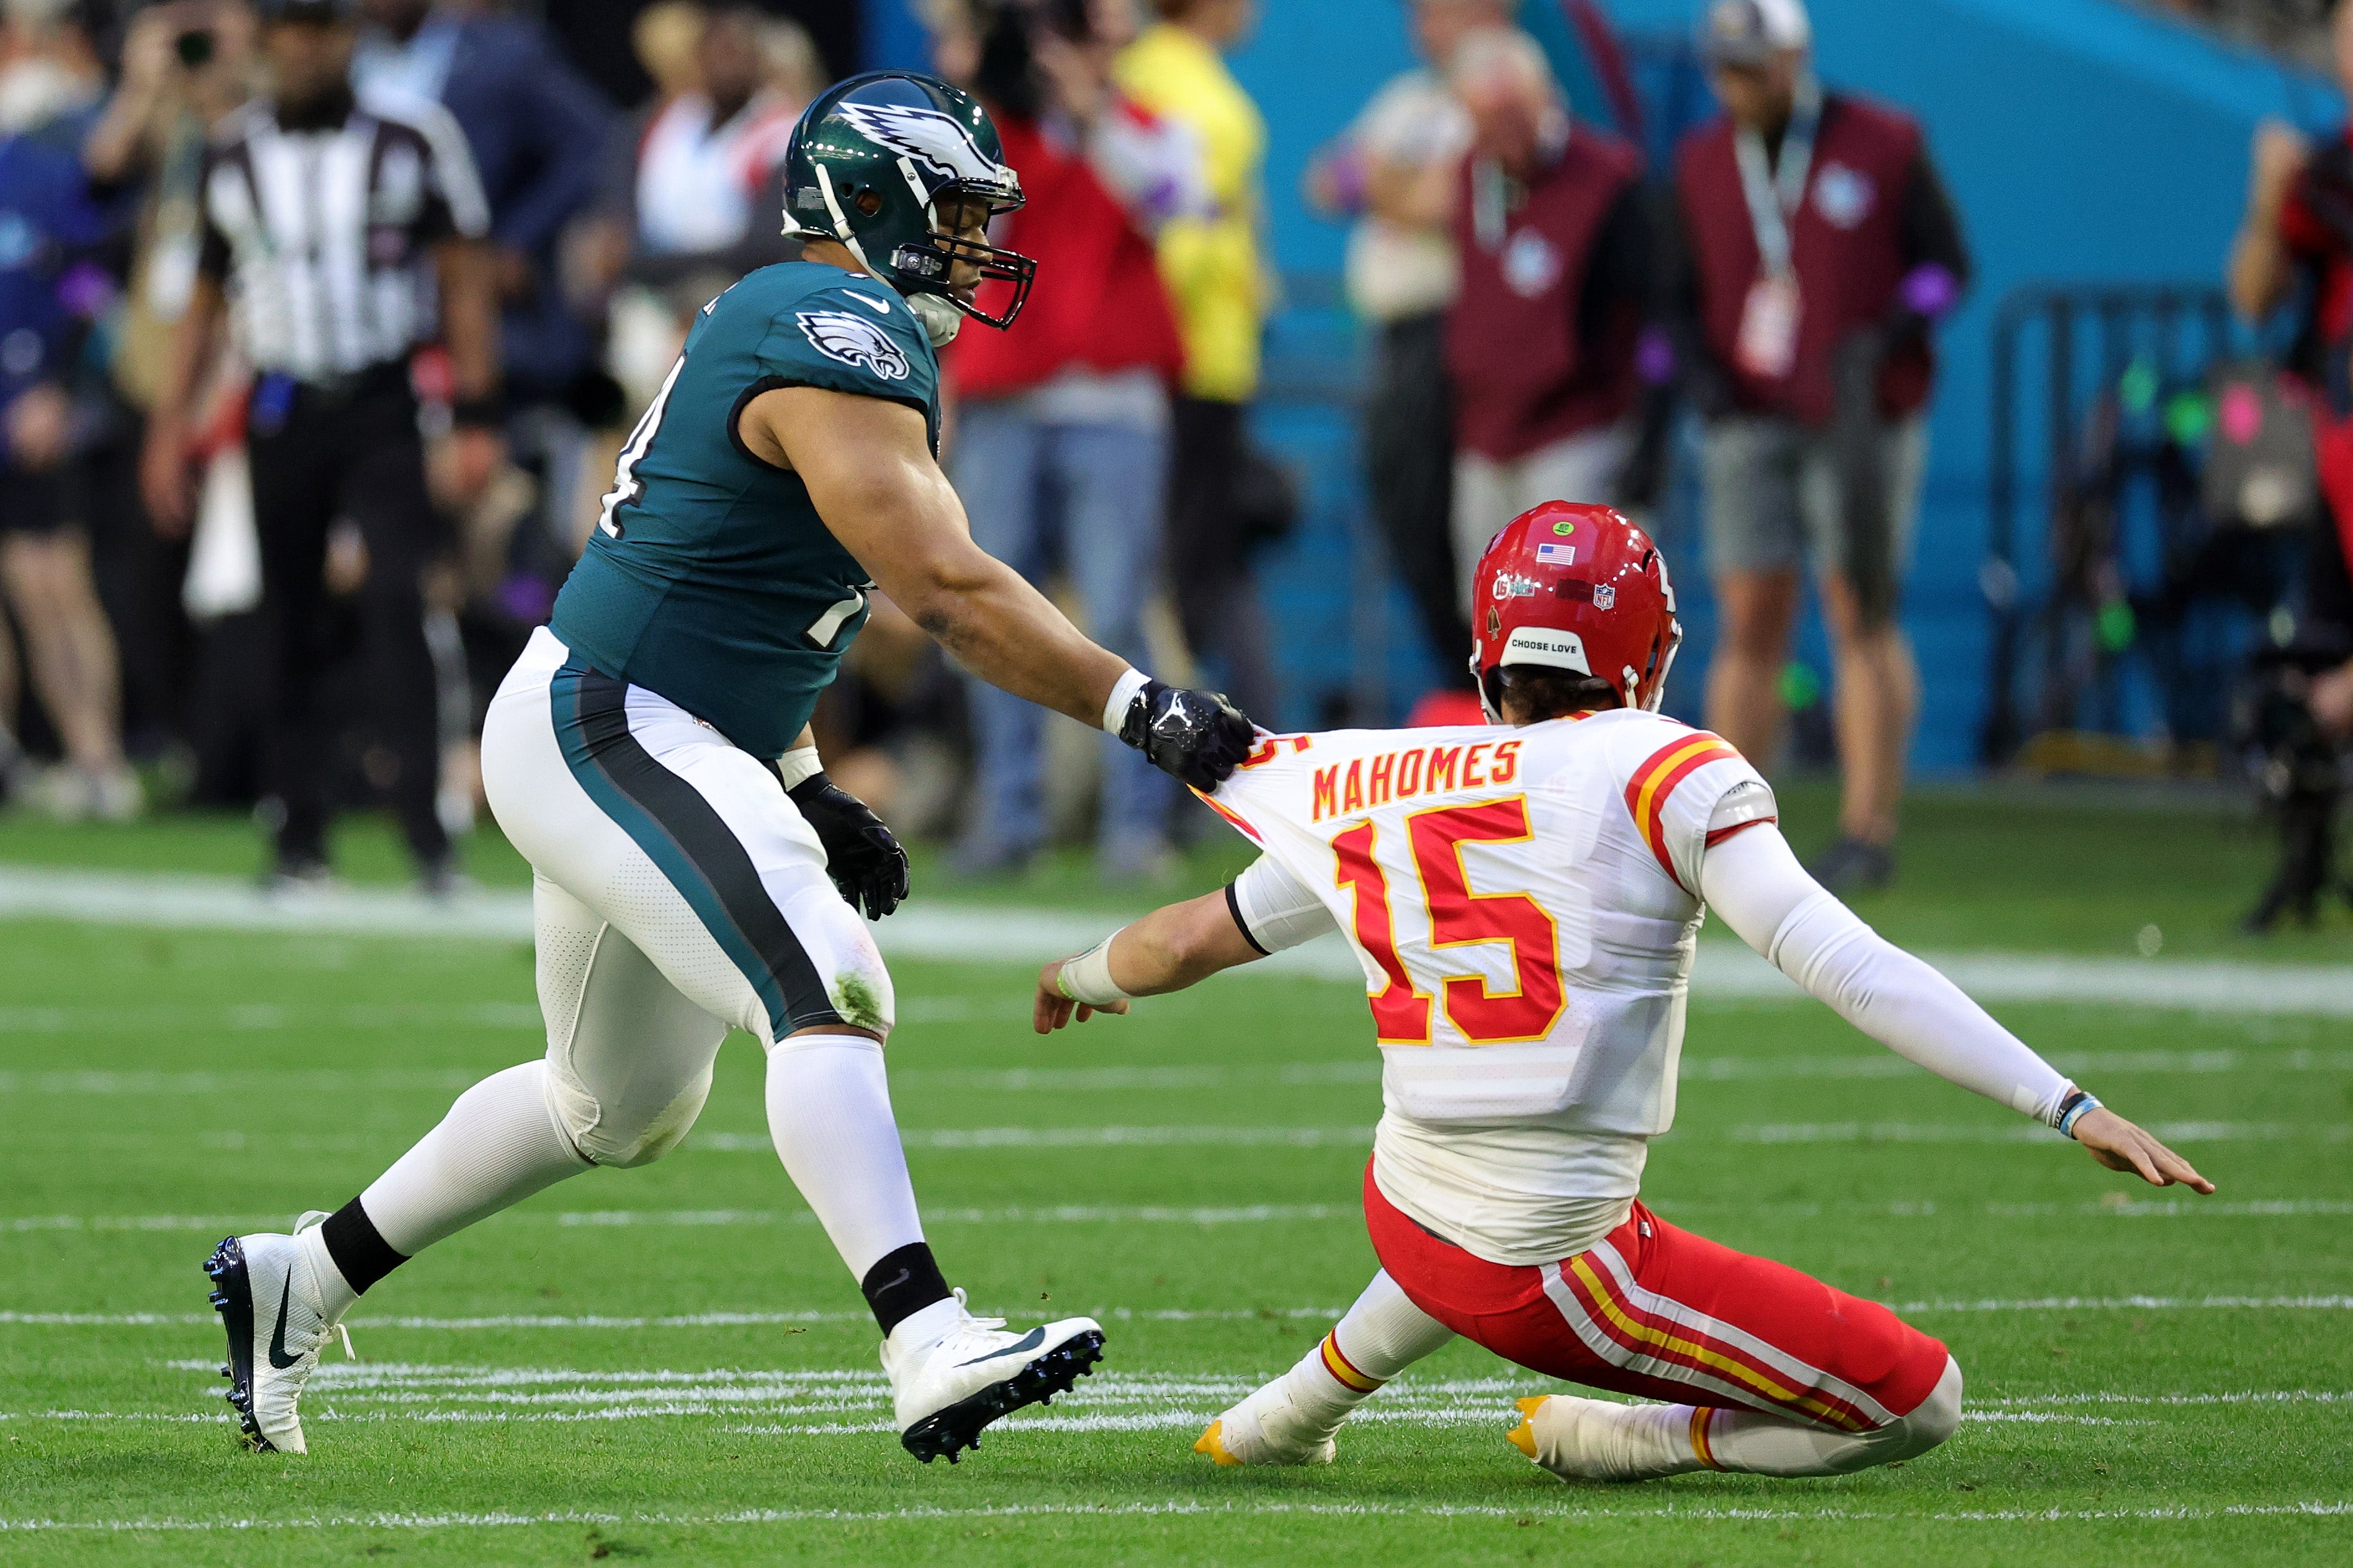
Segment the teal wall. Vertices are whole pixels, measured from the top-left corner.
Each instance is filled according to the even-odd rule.
[[[2321,132],[2341,120],[2344,108],[2329,86],[2113,0],[1812,0],[1820,68],[1830,83],[1889,100],[1919,117],[1964,218],[1979,274],[1974,293],[1944,331],[1945,370],[1935,408],[1932,477],[1910,595],[1910,622],[1921,645],[1929,700],[1916,759],[1931,770],[1968,766],[1982,701],[1987,615],[1976,584],[1984,544],[1989,338],[1994,303],[2025,281],[2207,280],[2217,277],[2242,205],[2248,142],[2260,117],[2278,114]],[[1270,131],[1268,192],[1274,252],[1284,269],[1336,270],[1343,232],[1307,214],[1296,192],[1303,163],[1409,57],[1401,0],[1267,0],[1259,32],[1233,66],[1264,109]],[[1330,553],[1351,546],[1327,521],[1271,564],[1271,593],[1300,595],[1305,611],[1331,592]],[[1620,29],[1635,37],[1687,36],[1698,0],[1605,0]],[[1303,684],[1333,685],[1331,604],[1282,623],[1321,629],[1284,653]],[[1567,43],[1553,0],[1527,0],[1528,21],[1553,45]],[[1704,653],[1705,605],[1677,684],[1691,696]],[[1277,329],[1301,344],[1333,341],[1329,321],[1301,320]],[[1317,483],[1335,509],[1350,504],[1336,473]],[[892,29],[870,22],[878,47]],[[877,13],[905,0],[868,0]]]

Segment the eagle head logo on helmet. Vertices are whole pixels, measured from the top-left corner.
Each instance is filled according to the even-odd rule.
[[[1501,719],[1502,668],[1515,665],[1539,666],[1591,677],[1610,686],[1626,708],[1658,710],[1671,664],[1683,637],[1672,584],[1662,555],[1647,532],[1608,506],[1550,500],[1521,515],[1494,535],[1476,565],[1473,602],[1486,607],[1474,634],[1471,668],[1490,719]]]

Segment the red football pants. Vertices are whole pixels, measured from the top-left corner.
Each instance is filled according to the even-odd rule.
[[[1907,1325],[1883,1306],[1846,1294],[1787,1266],[1740,1253],[1670,1225],[1636,1201],[1627,1221],[1594,1247],[1556,1264],[1516,1268],[1486,1261],[1427,1232],[1383,1197],[1367,1165],[1364,1200],[1369,1232],[1382,1265],[1415,1304],[1451,1330],[1525,1368],[1587,1385],[1700,1406],[1738,1407],[1787,1415],[1836,1431],[1868,1432],[1911,1413],[1935,1388],[1948,1358],[1944,1344]]]

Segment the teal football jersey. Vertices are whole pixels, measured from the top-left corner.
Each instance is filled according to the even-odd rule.
[[[807,385],[902,402],[923,412],[934,453],[940,434],[937,358],[912,309],[885,283],[806,260],[754,271],[704,307],[667,380],[627,442],[597,527],[554,606],[553,632],[601,672],[661,694],[756,756],[776,757],[792,744],[867,616],[871,579],[821,521],[800,477],[755,459],[737,436],[735,416],[753,397],[774,387]]]

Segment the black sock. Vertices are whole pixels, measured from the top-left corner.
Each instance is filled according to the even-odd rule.
[[[865,1275],[860,1286],[886,1339],[900,1322],[933,1303],[952,1296],[928,1245],[918,1241],[886,1253]]]
[[[353,1291],[361,1294],[408,1258],[387,1245],[356,1196],[322,1224],[322,1238],[333,1262]]]

